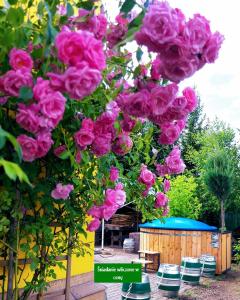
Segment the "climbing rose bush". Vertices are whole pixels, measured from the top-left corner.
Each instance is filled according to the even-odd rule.
[[[0,175],[0,187],[14,199],[14,206],[22,233],[30,237],[35,234],[27,224],[33,224],[37,235],[31,240],[36,246],[33,251],[37,260],[42,245],[49,245],[52,261],[47,258],[49,269],[56,264],[54,257],[62,254],[62,248],[54,247],[56,238],[68,248],[66,231],[52,233],[50,224],[59,224],[68,229],[72,237],[71,247],[77,251],[84,248],[77,235],[98,229],[102,219],[109,220],[122,206],[131,201],[142,214],[143,220],[157,218],[168,214],[168,199],[166,195],[170,188],[169,175],[181,174],[185,168],[178,140],[187,123],[189,114],[195,110],[198,104],[195,90],[190,87],[179,88],[178,83],[191,76],[207,63],[213,63],[217,58],[224,37],[218,32],[212,33],[209,21],[197,13],[188,21],[180,9],[171,7],[167,2],[155,1],[149,5],[147,0],[142,11],[135,11],[135,5],[126,5],[127,0],[113,22],[108,21],[103,8],[98,8],[95,1],[78,1],[78,7],[56,1],[50,5],[48,1],[41,1],[36,8],[29,1],[29,9],[38,9],[33,19],[27,8],[19,4],[1,9],[1,27],[0,38],[5,40],[0,53],[1,68],[0,73],[0,139],[1,157],[19,164],[30,180],[31,186],[15,181],[19,170],[4,168]],[[130,41],[134,41],[137,49],[131,53],[124,46]],[[142,59],[143,51],[149,51],[153,60],[146,62]],[[42,275],[36,262],[33,266],[40,280],[49,274]],[[7,143],[6,136],[13,141],[15,135],[17,142]],[[40,241],[39,236],[46,240]],[[25,20],[24,15],[30,16]]]

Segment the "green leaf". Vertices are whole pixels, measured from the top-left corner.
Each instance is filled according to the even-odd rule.
[[[14,181],[18,178],[20,181],[21,182],[25,182],[31,186],[31,184],[28,178],[28,177],[19,166],[15,163],[5,160],[1,158],[0,161],[0,166],[2,166],[3,167],[6,174],[10,179]]]
[[[6,137],[12,144],[14,148],[18,155],[20,162],[22,158],[22,151],[20,146],[15,137],[6,131],[4,130],[0,127],[0,137]]]
[[[8,0],[8,2],[10,5],[14,5],[17,4],[18,0]]]
[[[125,0],[120,10],[120,12],[124,13],[125,15],[132,10],[136,3],[134,0]]]
[[[65,151],[63,152],[59,155],[59,159],[60,158],[64,160],[68,158],[69,158],[71,153],[69,151]]]
[[[6,137],[0,134],[0,149],[2,149],[5,145],[6,141]]]
[[[27,100],[32,99],[33,95],[32,90],[30,87],[24,86],[20,88],[19,97],[20,98],[24,100]]]
[[[79,3],[77,3],[77,7],[85,9],[91,11],[94,5],[94,1],[79,1]]]
[[[69,17],[73,15],[74,14],[74,10],[71,4],[69,3],[67,3],[67,16]]]
[[[145,13],[143,10],[140,14],[129,23],[128,28],[129,29],[136,27],[136,32],[142,23],[142,21],[145,15]]]
[[[138,48],[136,54],[137,61],[140,62],[142,57],[143,53],[142,49],[139,47]]]
[[[21,7],[15,8],[10,7],[7,14],[7,21],[13,26],[19,26],[24,22],[24,18],[25,14],[22,8]]]

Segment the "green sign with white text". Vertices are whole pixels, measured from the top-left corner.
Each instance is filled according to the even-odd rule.
[[[94,266],[94,281],[100,283],[124,283],[141,282],[142,274],[142,268],[141,264],[125,263],[96,263]]]

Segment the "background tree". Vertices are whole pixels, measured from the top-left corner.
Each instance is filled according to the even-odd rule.
[[[229,197],[232,191],[233,183],[233,170],[232,163],[227,153],[223,151],[219,151],[211,157],[209,159],[206,164],[205,169],[205,182],[210,192],[220,201],[221,207],[221,231],[223,232],[225,229],[225,210],[224,208],[225,202]]]

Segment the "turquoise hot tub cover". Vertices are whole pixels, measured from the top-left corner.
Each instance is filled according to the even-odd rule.
[[[162,229],[171,230],[200,231],[217,231],[217,227],[211,226],[208,225],[202,222],[191,219],[178,217],[171,217],[167,218],[164,218],[164,220],[157,219],[147,223],[138,225],[141,228],[157,228]]]

